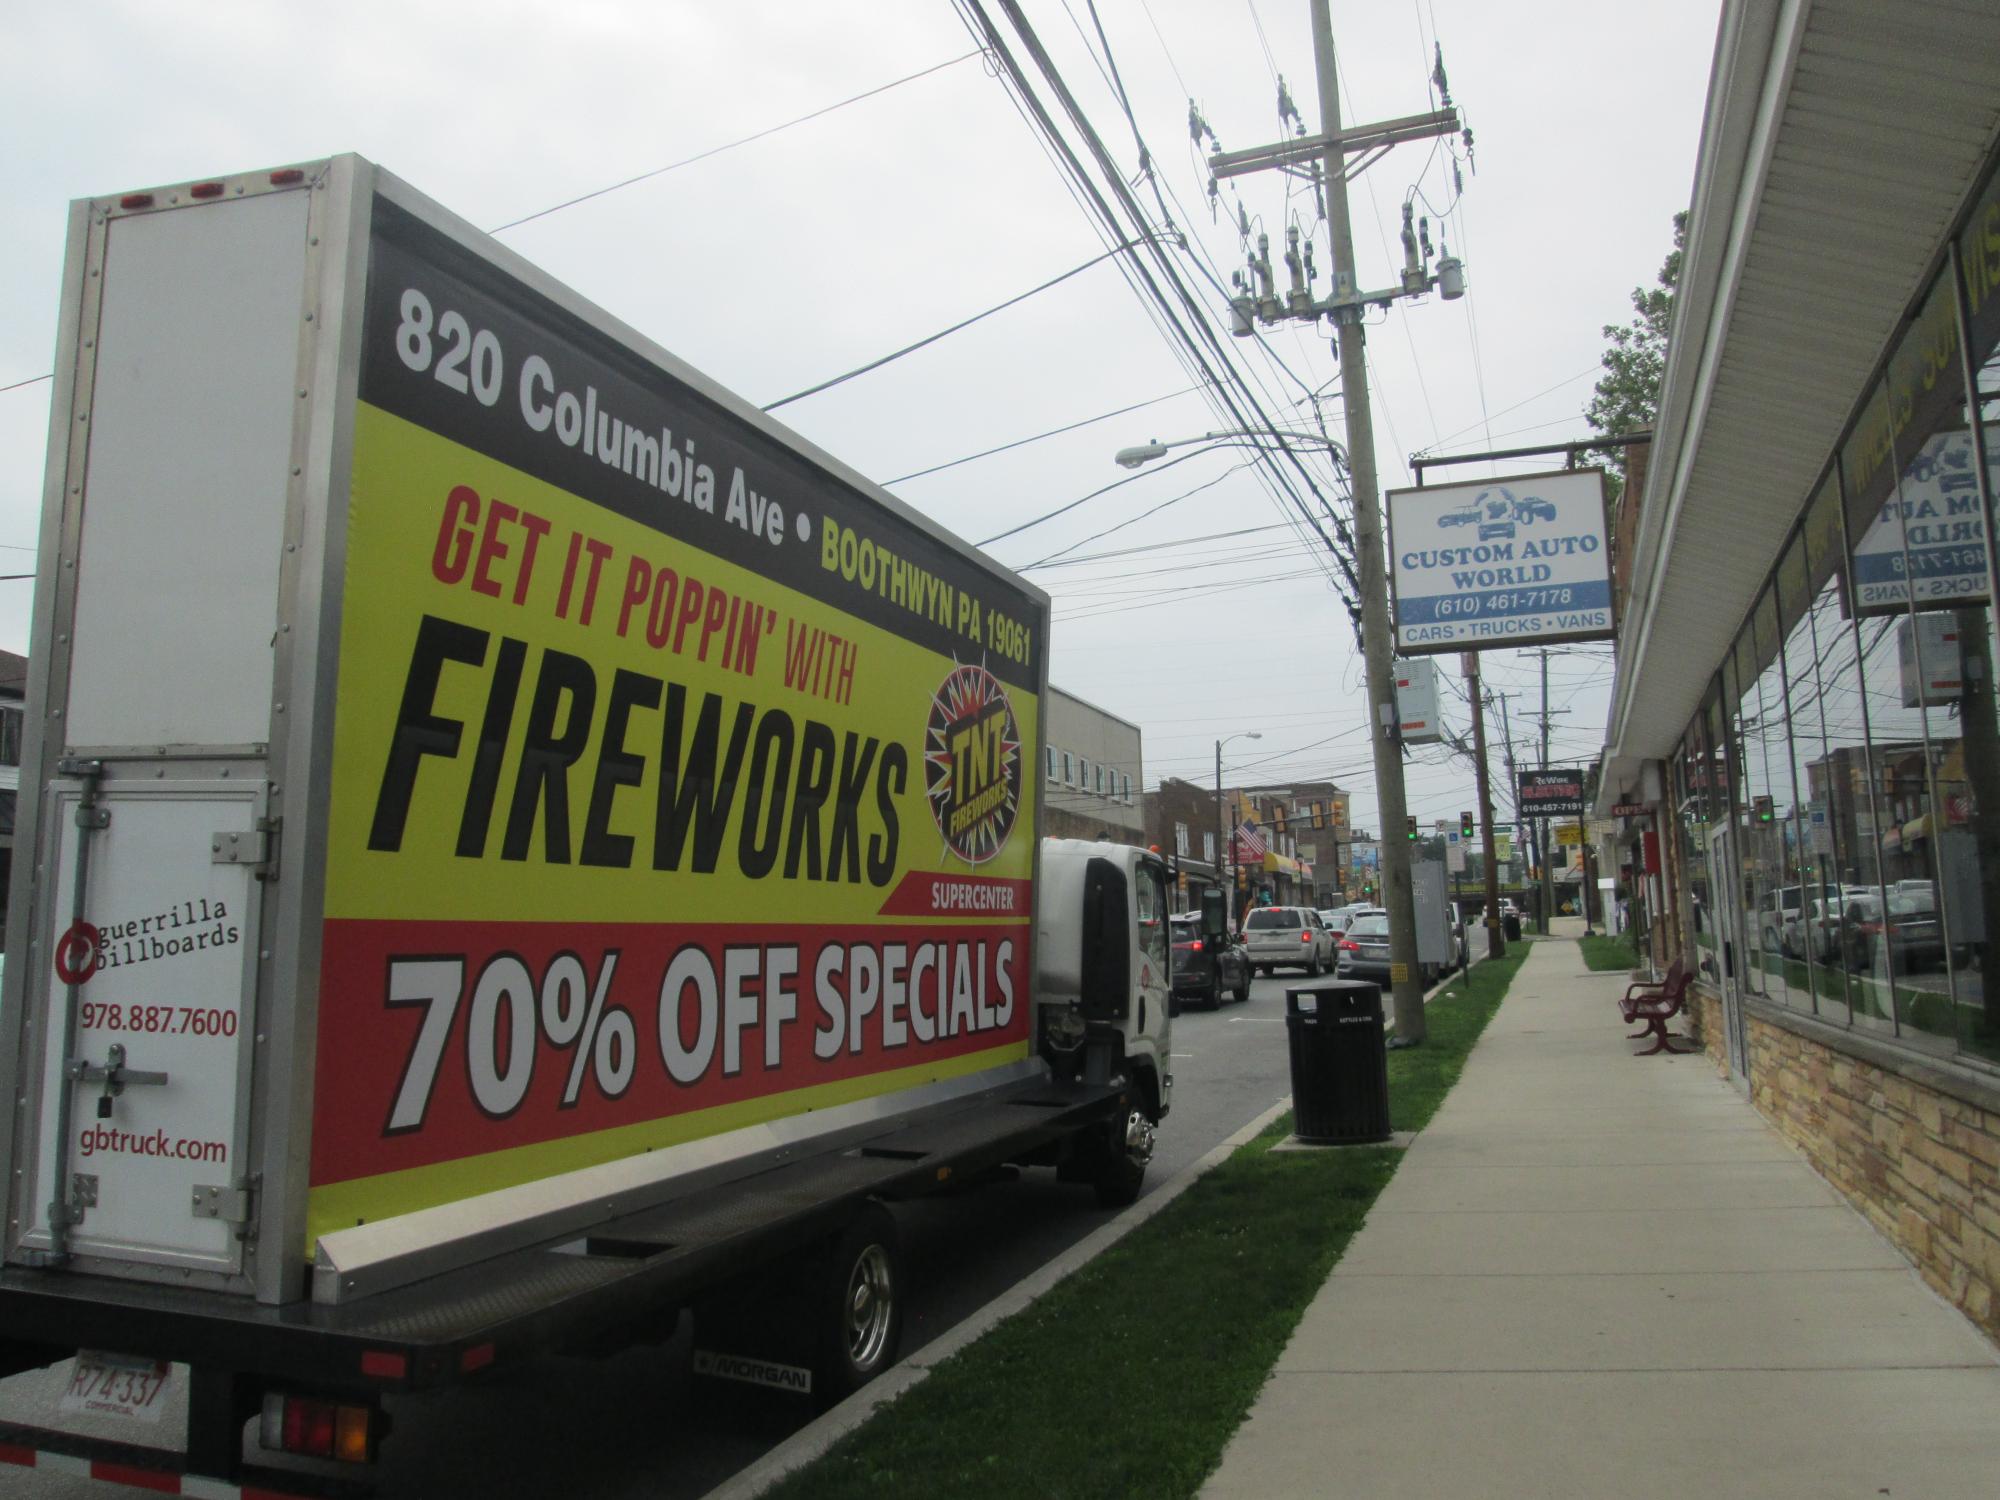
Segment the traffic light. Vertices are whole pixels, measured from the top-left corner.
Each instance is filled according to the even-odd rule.
[[[1416,816],[1412,815],[1406,818],[1407,832],[1407,838],[1411,841],[1416,841],[1418,837],[1418,822]]]
[[[1468,810],[1461,813],[1460,830],[1462,838],[1470,840],[1473,836],[1475,824],[1474,814]]]
[[[1772,823],[1774,816],[1773,798],[1767,795],[1753,796],[1753,813],[1756,822],[1765,824]]]

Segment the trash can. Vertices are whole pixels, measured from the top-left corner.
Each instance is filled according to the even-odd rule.
[[[1356,1144],[1387,1141],[1391,1135],[1386,1067],[1386,1042],[1380,986],[1365,981],[1337,980],[1286,990],[1286,1013],[1296,1137],[1314,1144]]]
[[[1504,914],[1502,918],[1503,936],[1508,942],[1517,942],[1522,940],[1522,921],[1518,912],[1509,912]]]

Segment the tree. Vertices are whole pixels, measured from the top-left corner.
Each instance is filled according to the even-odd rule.
[[[1595,430],[1611,436],[1650,430],[1656,418],[1673,308],[1682,267],[1687,216],[1684,210],[1673,217],[1673,246],[1658,274],[1655,288],[1636,287],[1630,296],[1637,315],[1625,326],[1605,325],[1602,331],[1608,342],[1601,361],[1605,371],[1598,381],[1584,417]],[[1623,450],[1601,450],[1620,461],[1610,477],[1613,501],[1622,485]]]

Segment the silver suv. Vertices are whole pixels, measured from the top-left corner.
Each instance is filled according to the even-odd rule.
[[[1244,923],[1244,941],[1254,970],[1267,974],[1279,967],[1298,967],[1311,977],[1327,972],[1334,964],[1336,939],[1315,909],[1303,907],[1258,907],[1247,912]]]

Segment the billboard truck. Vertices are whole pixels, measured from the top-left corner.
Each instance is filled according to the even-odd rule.
[[[692,1312],[698,1367],[836,1398],[893,1361],[902,1283],[890,1201],[958,1185],[1004,1164],[1043,1165],[1130,1202],[1170,1099],[1168,902],[1159,858],[1131,847],[1037,839],[1048,597],[370,162],[348,157],[75,203],[70,218],[35,608],[16,868],[0,1019],[0,1156],[10,1167],[0,1298],[0,1374],[71,1361],[66,1407],[143,1420],[173,1381],[189,1386],[186,1451],[15,1426],[0,1428],[0,1462],[56,1451],[203,1494],[352,1492],[370,1471],[390,1394],[472,1382],[555,1349],[665,1337]]]

